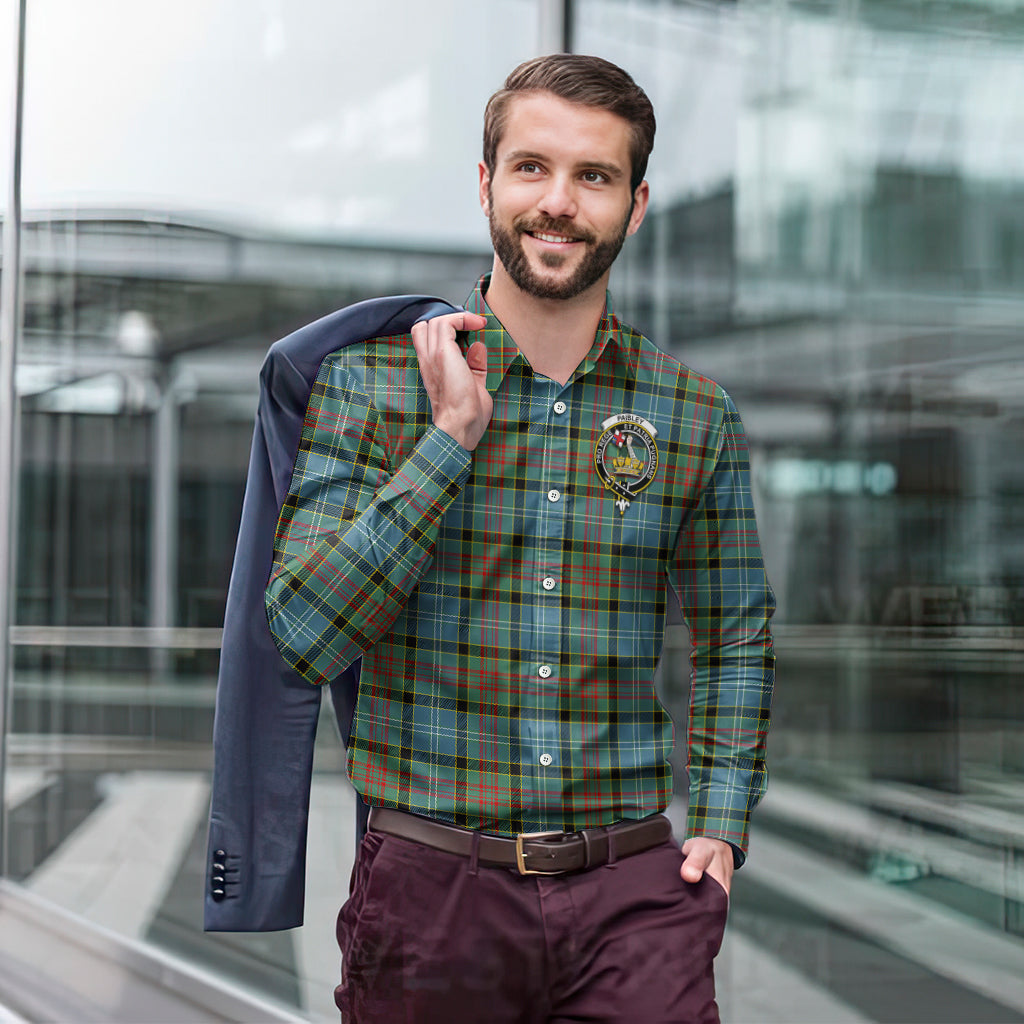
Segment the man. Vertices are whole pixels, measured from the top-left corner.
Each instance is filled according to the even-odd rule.
[[[411,334],[353,345],[326,358],[312,393],[288,498],[282,510],[266,605],[281,655],[311,683],[328,682],[361,656],[362,673],[349,750],[350,780],[372,809],[338,927],[344,970],[336,999],[347,1022],[717,1021],[712,970],[725,922],[732,871],[744,856],[749,815],[765,788],[764,753],[774,662],[767,622],[774,607],[757,543],[742,430],[732,401],[717,385],[687,369],[616,318],[605,295],[610,269],[625,237],[639,229],[648,206],[647,159],[653,145],[654,117],[648,98],[624,71],[598,58],[559,54],[521,64],[487,105],[479,191],[494,245],[494,266],[459,312],[415,324]],[[670,585],[690,626],[693,649],[688,839],[679,850],[661,813],[672,796],[673,725],[653,691]]]

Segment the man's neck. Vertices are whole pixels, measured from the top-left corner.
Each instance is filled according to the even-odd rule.
[[[487,305],[514,341],[536,374],[548,377],[562,384],[566,383],[591,349],[600,320],[605,310],[607,275],[584,292],[571,299],[541,299],[522,291],[509,277],[496,257],[494,267],[485,298]]]

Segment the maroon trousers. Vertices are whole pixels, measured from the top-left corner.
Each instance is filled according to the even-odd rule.
[[[513,870],[479,866],[470,859],[372,831],[363,839],[353,871],[349,898],[339,914],[337,934],[343,957],[342,982],[334,993],[344,1024],[563,1024],[589,1022],[617,1024],[718,1024],[712,969],[726,922],[728,898],[721,886],[706,874],[697,885],[682,881],[679,870],[684,858],[674,841],[588,871],[557,876],[522,876]]]

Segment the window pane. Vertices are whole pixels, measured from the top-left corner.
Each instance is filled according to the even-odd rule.
[[[778,682],[769,752],[773,783],[755,821],[750,860],[738,876],[720,975],[724,1019],[788,1021],[909,1019],[908,991],[921,1018],[1013,1020],[1023,1013],[1024,927],[1019,799],[1024,772],[1020,672],[1024,563],[1019,496],[1024,488],[1024,350],[1020,341],[1024,316],[1024,107],[1006,99],[1024,92],[1024,3],[681,2],[578,0],[575,45],[631,68],[654,101],[660,127],[651,166],[652,210],[612,283],[625,316],[732,393],[748,428],[760,529],[777,597]],[[665,693],[678,722],[684,719],[688,694],[684,637],[663,672]],[[893,979],[892,987],[862,983],[867,973]],[[981,964],[1002,964],[982,980]]]
[[[18,383],[22,403],[20,504],[9,806],[11,876],[31,890],[119,933],[174,952],[320,1019],[337,1020],[332,995],[339,968],[333,921],[344,898],[354,846],[354,802],[331,721],[320,728],[311,810],[306,926],[297,932],[206,936],[201,927],[214,696],[223,610],[252,435],[260,362],[272,341],[325,313],[371,295],[425,291],[461,301],[489,262],[488,233],[476,197],[483,106],[509,68],[535,51],[539,19],[535,0],[432,4],[185,0],[125,5],[114,0],[29,3],[25,144],[25,310]]]

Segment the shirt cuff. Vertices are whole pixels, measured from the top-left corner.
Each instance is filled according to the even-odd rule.
[[[734,864],[738,869],[746,859],[749,837],[749,824],[750,814],[748,793],[718,786],[712,786],[701,789],[691,789],[686,831],[687,837],[701,836],[725,841],[733,848]]]

